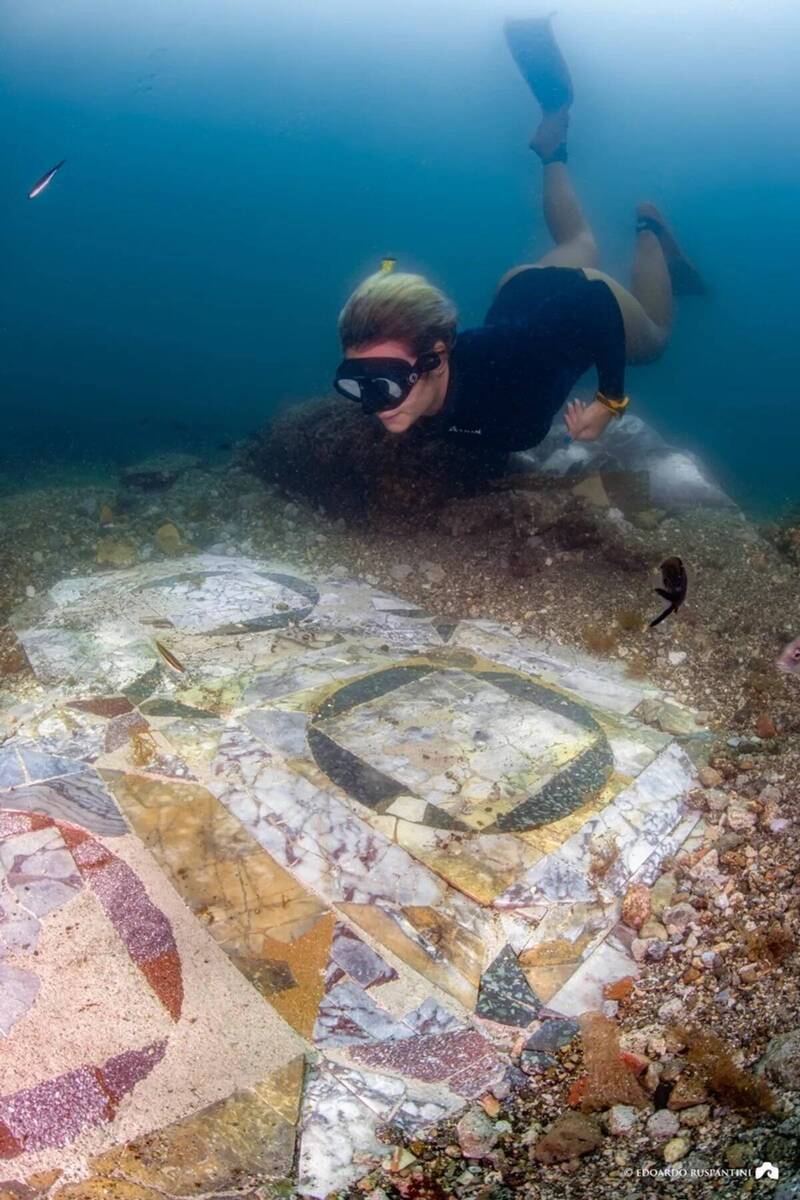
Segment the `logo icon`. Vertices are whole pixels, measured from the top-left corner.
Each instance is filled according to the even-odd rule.
[[[769,1180],[777,1180],[779,1177],[779,1168],[767,1160],[755,1169],[755,1178],[758,1180],[766,1176]]]

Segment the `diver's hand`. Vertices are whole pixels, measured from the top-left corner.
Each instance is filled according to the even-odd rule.
[[[578,441],[592,441],[600,436],[614,416],[613,412],[598,401],[594,401],[587,405],[579,400],[573,400],[567,407],[565,415],[565,423],[569,434],[572,439]]]

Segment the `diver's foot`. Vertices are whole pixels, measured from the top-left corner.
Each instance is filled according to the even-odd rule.
[[[534,150],[541,160],[543,165],[553,162],[567,162],[567,137],[569,121],[569,106],[566,105],[545,115],[530,140],[530,147]]]
[[[656,206],[650,202],[642,202],[636,208],[636,232],[651,231],[658,237],[670,275],[673,291],[676,295],[687,294],[705,294],[708,288],[698,270],[683,252],[664,216]]]

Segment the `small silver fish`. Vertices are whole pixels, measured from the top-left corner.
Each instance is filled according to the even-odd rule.
[[[781,671],[787,673],[796,673],[800,672],[800,636],[786,645],[776,661],[776,667]]]
[[[61,160],[38,180],[33,186],[28,194],[28,199],[33,199],[43,192],[67,160]]]

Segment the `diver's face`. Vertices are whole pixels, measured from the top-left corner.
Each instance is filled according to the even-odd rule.
[[[422,375],[406,397],[396,408],[382,411],[376,414],[388,432],[400,435],[412,427],[421,417],[434,415],[442,406],[447,387],[448,369],[446,346],[442,341],[431,348],[442,356],[442,364],[435,371]],[[386,341],[347,351],[346,357],[350,359],[389,358],[400,358],[412,366],[417,359],[413,352],[406,344],[393,341]]]

